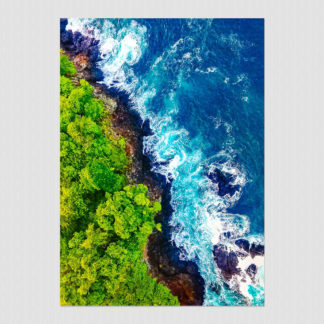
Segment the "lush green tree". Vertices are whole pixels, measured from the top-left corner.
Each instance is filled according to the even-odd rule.
[[[114,139],[110,126],[108,113],[105,111],[103,102],[93,97],[93,89],[86,80],[81,80],[79,85],[75,85],[68,77],[76,73],[72,62],[64,55],[61,55],[60,114],[61,144],[60,148],[61,204],[61,305],[179,305],[178,299],[170,293],[169,289],[158,282],[148,274],[147,266],[143,259],[143,250],[149,236],[155,228],[161,230],[160,224],[154,224],[154,215],[161,210],[160,202],[152,202],[147,195],[147,187],[141,184],[131,186],[127,184],[126,171],[129,161],[125,152],[125,139]]]
[[[68,78],[62,75],[60,77],[60,94],[65,97],[68,97],[71,92],[74,88],[73,82]]]
[[[76,69],[74,65],[71,61],[70,62],[68,58],[66,55],[62,55],[62,53],[61,52],[60,59],[60,75],[73,76],[76,74]]]

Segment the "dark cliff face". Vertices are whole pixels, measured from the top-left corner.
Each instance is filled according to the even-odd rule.
[[[147,245],[148,262],[152,276],[157,277],[159,281],[168,287],[174,295],[178,296],[181,305],[202,305],[204,293],[204,282],[198,271],[196,264],[179,260],[178,250],[167,240],[164,233],[155,231],[149,238]]]
[[[96,96],[112,98],[117,102],[117,106],[112,115],[111,126],[116,136],[123,136],[127,141],[126,150],[131,160],[131,167],[127,174],[131,183],[142,183],[148,187],[148,195],[155,200],[161,200],[163,211],[156,216],[156,223],[162,223],[162,232],[154,231],[150,236],[147,243],[145,254],[145,261],[147,262],[150,274],[170,289],[173,295],[178,296],[181,305],[202,305],[204,293],[204,281],[200,275],[196,263],[181,261],[179,257],[179,251],[170,241],[170,228],[168,224],[172,209],[170,203],[170,189],[171,183],[167,183],[163,176],[151,172],[152,163],[149,157],[143,154],[143,137],[153,135],[148,120],[142,121],[138,114],[129,108],[129,102],[127,94],[108,88],[96,82],[102,80],[102,73],[95,65],[100,59],[100,53],[97,40],[84,36],[79,32],[66,31],[67,19],[61,19],[60,32],[61,47],[77,67],[78,78],[84,78],[94,87]]]

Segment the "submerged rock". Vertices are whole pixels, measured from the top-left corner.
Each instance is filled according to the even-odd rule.
[[[222,246],[218,247],[216,244],[213,251],[214,259],[219,269],[221,269],[223,276],[228,279],[232,277],[232,275],[241,273],[240,272],[240,271],[237,267],[238,263],[238,259],[236,255],[233,251],[227,252]]]
[[[252,243],[252,244],[249,251],[252,257],[256,256],[257,255],[264,255],[264,246],[260,244]]]
[[[262,275],[261,278],[259,268],[264,266],[263,265],[264,245],[255,242],[251,243],[246,239],[239,239],[235,241],[235,245],[230,247],[231,251],[225,244],[219,244],[214,246],[213,253],[216,266],[220,270],[224,284],[227,284],[230,289],[243,295],[246,299],[247,303],[251,303],[252,297],[249,291],[249,286],[258,287],[262,281]]]
[[[264,247],[262,244],[254,243],[253,243],[250,245],[249,241],[244,239],[238,239],[240,240],[236,240],[235,243],[238,247],[242,249],[246,252],[251,254],[252,258],[253,257],[257,255],[264,255]]]
[[[249,252],[249,248],[250,244],[249,241],[248,241],[244,239],[238,239],[240,240],[236,240],[235,243],[238,247],[242,248],[244,251]]]
[[[257,268],[255,264],[251,264],[246,270],[246,273],[253,279],[255,276],[257,272]]]
[[[216,168],[212,171],[207,172],[207,176],[213,183],[217,184],[218,188],[218,195],[223,197],[227,194],[232,195],[241,188],[239,185],[233,185],[232,182],[234,182],[234,176],[223,172],[217,168]]]

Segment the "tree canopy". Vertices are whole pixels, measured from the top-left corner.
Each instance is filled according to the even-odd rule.
[[[61,222],[60,231],[61,305],[180,305],[177,297],[173,296],[167,287],[159,283],[148,274],[147,266],[143,259],[143,250],[147,240],[154,228],[162,229],[154,223],[154,215],[161,210],[160,202],[152,202],[147,195],[147,187],[143,185],[128,185],[125,173],[129,162],[125,149],[125,139],[114,140],[109,131],[109,116],[102,101],[93,96],[93,87],[83,79],[77,86],[68,78],[76,74],[76,69],[66,56],[61,53],[60,60],[60,168]]]

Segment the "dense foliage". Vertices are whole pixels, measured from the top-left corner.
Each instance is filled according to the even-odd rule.
[[[144,185],[128,186],[125,171],[129,162],[125,150],[125,139],[114,140],[109,127],[109,117],[102,101],[93,97],[93,88],[84,79],[77,87],[68,77],[77,74],[74,65],[68,60],[67,56],[61,55],[60,99],[60,121],[61,159],[60,163],[61,225],[61,305],[179,305],[178,301],[167,288],[148,275],[146,265],[143,260],[143,250],[148,237],[155,226],[154,215],[162,208],[158,202],[151,202],[146,193],[147,189]]]

